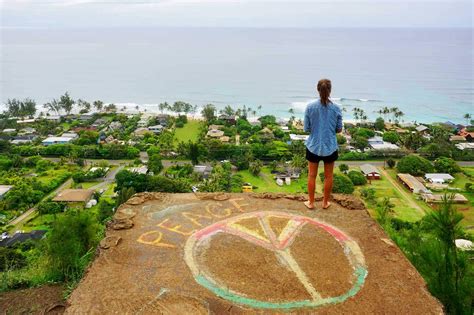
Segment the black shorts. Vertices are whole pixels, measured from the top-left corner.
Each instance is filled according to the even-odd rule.
[[[337,150],[332,153],[331,155],[327,156],[319,156],[311,152],[306,148],[306,158],[309,162],[318,163],[321,161],[325,162],[323,163],[328,163],[335,162],[338,158],[338,152]]]

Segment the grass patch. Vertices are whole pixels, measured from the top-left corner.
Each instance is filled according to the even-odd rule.
[[[240,171],[236,174],[240,174],[245,182],[248,182],[258,188],[254,188],[254,192],[264,192],[287,193],[306,193],[306,178],[305,176],[296,180],[292,180],[291,185],[286,185],[281,186],[277,185],[270,170],[266,167],[264,167],[259,175],[260,176],[254,176],[249,170]]]
[[[183,142],[187,143],[189,141],[195,142],[198,140],[200,127],[203,125],[203,121],[189,119],[187,123],[181,128],[176,128],[175,131],[175,135],[174,140],[175,144],[180,143],[178,142]]]

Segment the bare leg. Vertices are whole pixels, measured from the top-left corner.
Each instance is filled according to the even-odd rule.
[[[330,206],[330,202],[329,202],[332,190],[333,184],[333,178],[334,162],[330,162],[332,163],[324,163],[324,176],[325,176],[324,180],[324,184],[323,205],[323,209],[325,209],[329,207]]]
[[[305,206],[310,209],[314,209],[314,203],[316,183],[315,182],[317,174],[318,168],[318,163],[308,162],[308,194],[309,194],[307,203],[305,201]]]

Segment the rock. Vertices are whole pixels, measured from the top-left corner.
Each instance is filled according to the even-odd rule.
[[[343,207],[349,210],[365,210],[365,206],[363,202],[359,199],[351,195],[338,194],[334,194],[332,199],[337,203]]]
[[[134,224],[132,220],[130,219],[115,219],[114,217],[114,219],[108,222],[107,225],[108,228],[111,228],[115,230],[128,229],[132,228]]]
[[[104,249],[108,249],[108,248],[117,246],[120,242],[121,241],[121,237],[117,236],[108,236],[106,237],[100,241],[100,245],[99,243],[100,248]]]
[[[230,195],[226,193],[195,193],[195,196],[200,200],[209,200],[222,201],[230,199]]]

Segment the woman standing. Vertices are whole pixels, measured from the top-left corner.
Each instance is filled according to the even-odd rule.
[[[304,131],[310,133],[309,137],[306,141],[306,158],[308,161],[308,186],[309,200],[304,203],[307,208],[314,209],[314,204],[315,182],[318,171],[318,165],[321,160],[324,162],[324,190],[322,208],[327,209],[331,204],[329,202],[333,184],[333,174],[334,164],[338,157],[338,148],[336,134],[342,132],[342,116],[340,108],[330,100],[331,86],[331,81],[327,79],[322,79],[317,83],[317,88],[320,98],[313,102],[307,105],[304,120]]]

